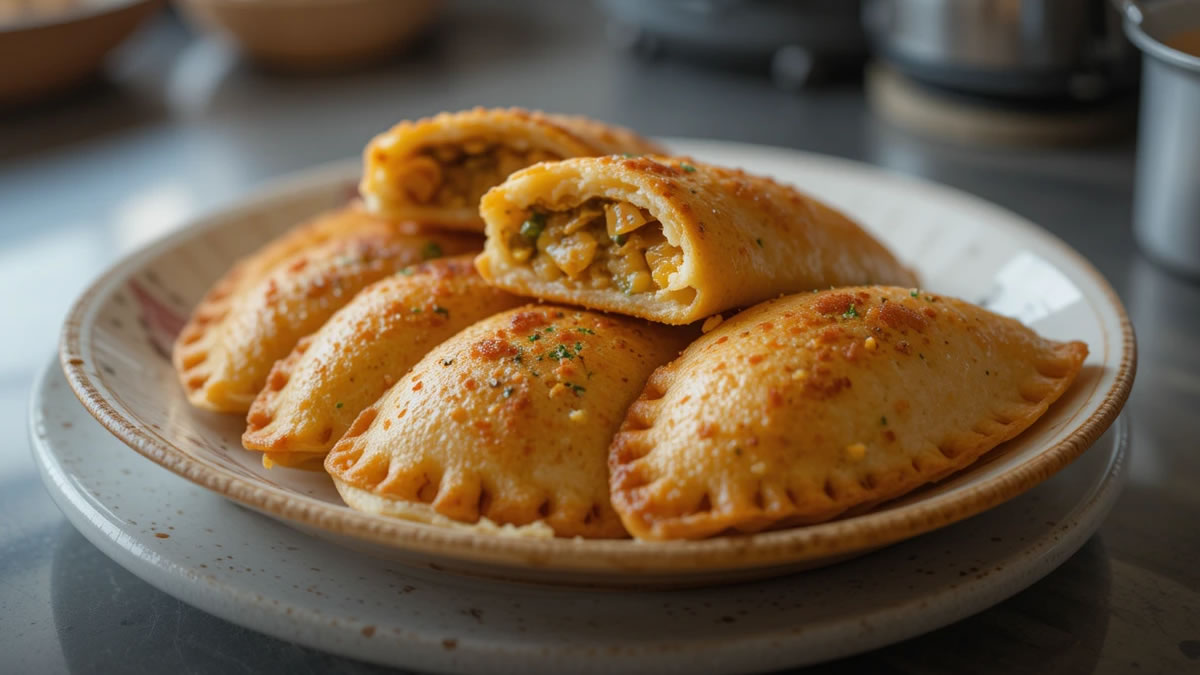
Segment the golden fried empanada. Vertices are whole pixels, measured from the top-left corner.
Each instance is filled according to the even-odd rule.
[[[678,353],[696,331],[551,305],[529,305],[482,320],[431,351],[380,400],[364,410],[326,458],[325,466],[347,503],[358,509],[429,520],[439,516],[470,524],[485,518],[492,523],[521,526],[543,522],[559,536],[622,537],[626,534],[609,500],[606,452],[630,402],[635,399],[652,370]]]
[[[475,271],[471,255],[433,261],[403,270],[366,288],[312,335],[302,339],[287,357],[277,362],[250,410],[242,443],[247,449],[265,451],[264,461],[291,466],[310,465],[323,458],[362,410],[375,401],[431,349],[478,320],[523,303],[521,299],[486,284]]]
[[[958,300],[891,287],[859,287],[789,296],[744,311],[697,340],[677,360],[653,373],[641,398],[632,405],[610,452],[612,502],[630,533],[645,539],[701,538],[727,531],[745,532],[827,520],[844,513],[860,511],[966,467],[995,446],[1029,428],[1071,384],[1088,353],[1085,343],[1044,340],[1020,323]]]
[[[478,210],[479,198],[509,174],[537,162],[577,156],[629,153],[661,153],[664,149],[630,131],[582,117],[551,115],[518,109],[479,109],[441,114],[414,122],[404,121],[373,139],[364,150],[364,172],[360,190],[371,210],[397,220],[407,219],[482,232],[483,226]]]
[[[371,218],[348,235],[332,237],[312,248],[304,249],[267,267],[253,257],[238,263],[238,268],[256,270],[259,278],[247,278],[246,272],[235,272],[218,283],[196,309],[176,342],[173,359],[191,404],[216,411],[246,413],[276,360],[285,357],[301,338],[316,330],[362,288],[411,264],[433,258],[478,250],[478,238],[461,234],[428,232]]]
[[[680,159],[597,157],[536,165],[513,175],[485,196],[479,209],[487,224],[487,244],[477,263],[484,278],[513,292],[676,324],[689,323],[715,313],[760,302],[783,293],[864,283],[915,284],[915,277],[878,242],[843,214],[789,187],[743,172]]]

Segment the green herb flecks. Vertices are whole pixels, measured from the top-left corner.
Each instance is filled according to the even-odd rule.
[[[887,424],[887,420],[886,416],[881,416],[880,420],[881,426],[886,426]]]
[[[546,223],[546,218],[545,214],[533,210],[528,218],[521,224],[520,231],[521,236],[530,241],[536,241],[539,236],[544,230]]]
[[[535,342],[541,339],[541,335],[537,333],[534,333],[528,336],[528,340],[531,342]]]
[[[574,350],[576,354],[577,354],[582,351],[583,347],[583,345],[581,342],[577,341],[574,346]]]
[[[852,303],[846,311],[842,314],[842,318],[849,319],[858,318],[859,314],[856,309],[855,305]]]
[[[427,260],[443,257],[443,249],[437,242],[429,241],[422,248],[421,254],[423,259]]]
[[[765,248],[764,245],[763,241],[760,237],[755,239],[757,245],[761,248]]]
[[[575,357],[565,345],[559,343],[549,354],[550,356],[558,359],[559,360],[571,360]]]
[[[343,408],[343,402],[339,401],[335,404],[335,408],[339,409]]]
[[[913,288],[914,289],[910,289],[910,296],[915,298],[919,296],[920,292],[919,289]]]
[[[581,333],[591,335],[595,334],[593,330],[585,327],[580,327],[575,330]]]
[[[587,390],[583,386],[575,384],[569,384],[573,391],[577,396],[581,396]]]
[[[624,245],[626,241],[626,236],[623,234],[616,234],[612,236],[612,241],[616,243],[619,246]]]
[[[683,169],[682,170],[688,173],[692,173],[696,171],[696,167],[689,164],[684,163],[679,166]]]
[[[438,314],[442,315],[448,318],[450,314],[448,309],[438,305],[435,305],[433,311]]]

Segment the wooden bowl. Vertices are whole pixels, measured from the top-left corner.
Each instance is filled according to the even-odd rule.
[[[232,39],[254,60],[270,67],[293,71],[321,71],[345,69],[378,60],[397,51],[406,45],[432,22],[441,4],[441,0],[179,0],[180,9],[196,24]]]
[[[133,32],[142,21],[161,6],[162,0],[120,0],[103,3],[84,3],[77,9],[47,16],[38,16],[10,23],[0,23],[0,105],[27,103],[68,88],[84,80],[98,70],[108,53]]]

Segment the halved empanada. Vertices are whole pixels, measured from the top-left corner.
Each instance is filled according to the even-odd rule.
[[[767,302],[742,312],[694,342],[677,360],[653,373],[641,398],[632,405],[610,452],[613,503],[629,532],[647,539],[698,538],[729,531],[751,532],[768,528],[819,522],[893,498],[965,467],[994,447],[1029,427],[1070,386],[1087,354],[1086,344],[1048,341],[1016,321],[958,300],[889,287],[860,287],[796,295]]]
[[[476,321],[525,302],[511,294],[487,285],[476,272],[470,255],[437,260],[407,269],[367,287],[312,335],[301,340],[288,356],[276,363],[248,413],[248,427],[241,440],[247,449],[265,451],[264,461],[291,466],[308,465],[322,459],[362,410],[374,402],[428,351]]]
[[[371,218],[345,237],[333,237],[318,245],[265,266],[253,257],[238,264],[243,270],[267,267],[253,275],[237,272],[219,282],[197,308],[175,344],[174,361],[191,404],[216,411],[246,413],[275,361],[287,355],[302,337],[314,331],[364,287],[407,266],[427,259],[476,250],[479,243],[476,237],[424,231]]]
[[[326,458],[325,466],[348,504],[361,510],[431,520],[440,516],[471,524],[484,519],[502,525],[546,524],[559,536],[622,537],[626,534],[609,500],[606,452],[628,406],[655,367],[671,359],[695,332],[563,307],[530,305],[481,320],[430,352],[379,401],[364,410]]]
[[[373,139],[364,151],[364,169],[361,191],[371,210],[398,220],[407,219],[482,232],[483,224],[478,211],[479,198],[513,172],[537,162],[577,156],[629,153],[661,153],[664,149],[628,130],[582,117],[551,115],[518,109],[478,109],[441,114],[414,122],[405,121]]]
[[[512,292],[676,324],[688,323],[721,311],[749,305],[786,293],[863,283],[914,284],[916,279],[887,249],[843,214],[792,188],[739,171],[679,159],[600,157],[541,164],[514,174],[484,197],[479,209],[487,224],[487,245],[476,263],[485,279]]]

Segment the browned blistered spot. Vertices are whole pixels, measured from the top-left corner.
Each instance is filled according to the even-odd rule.
[[[169,538],[169,534],[168,534],[164,532],[156,532],[154,536],[161,539],[165,539]]]
[[[830,326],[826,328],[820,333],[819,338],[820,342],[834,342],[844,333],[843,329],[835,325],[836,326]]]
[[[897,343],[895,347],[897,351],[901,353],[906,355],[910,353],[910,344],[906,341],[902,340]]]
[[[477,381],[472,378],[468,378],[463,382],[463,386],[469,391],[475,390],[478,386]]]
[[[851,387],[851,381],[846,377],[840,377],[832,379],[817,377],[811,377],[805,381],[805,392],[810,396],[817,398],[828,398],[834,396],[843,390]]]
[[[364,626],[361,630],[362,635],[369,638],[373,636],[376,630],[374,626],[367,625],[369,626]]]
[[[767,400],[768,408],[777,408],[782,406],[785,401],[784,396],[774,387],[768,388]]]
[[[385,419],[382,423],[382,427],[385,431],[389,429],[390,429],[391,424],[391,420],[389,419]]]
[[[727,341],[728,340],[728,336],[723,336],[716,340],[714,344],[721,344]]]
[[[765,332],[770,331],[774,329],[774,324],[771,322],[763,322],[758,325],[758,327]]]
[[[513,315],[510,320],[510,324],[513,330],[520,334],[525,333],[533,329],[546,325],[549,321],[545,313],[540,311],[522,311]]]
[[[931,307],[926,307],[922,309],[922,313],[930,319],[935,319],[937,315],[936,311]]]
[[[912,329],[918,332],[924,331],[928,324],[928,320],[919,313],[898,302],[892,302],[879,307],[878,315],[881,322],[890,328],[898,330]]]
[[[895,442],[896,438],[895,433],[891,430],[885,430],[882,435],[885,440],[890,443]]]
[[[894,410],[898,413],[905,413],[910,407],[910,403],[906,400],[902,399],[897,401],[894,405]]]
[[[854,301],[854,297],[848,293],[830,293],[821,296],[816,299],[813,306],[816,311],[823,314],[842,314],[848,311],[849,307]]]
[[[755,354],[747,357],[747,362],[751,365],[756,365],[762,361],[766,356],[762,354]]]
[[[718,429],[717,425],[710,422],[701,423],[697,431],[698,438],[711,438],[717,433]]]
[[[417,382],[412,386],[411,390],[415,392],[416,391],[420,391],[423,387],[423,383],[421,382]]]
[[[485,338],[472,345],[472,354],[477,357],[489,359],[497,359],[512,356],[517,354],[517,348],[508,342],[492,338]]]

